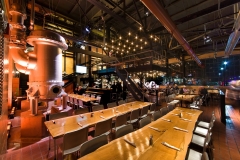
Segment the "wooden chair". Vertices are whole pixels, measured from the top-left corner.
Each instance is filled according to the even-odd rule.
[[[175,107],[176,106],[172,104],[168,104],[168,106],[167,104],[168,112],[172,111]]]
[[[107,134],[111,133],[112,125],[112,118],[108,119],[102,121],[95,124],[95,128],[94,137],[104,134],[109,135]]]
[[[129,133],[133,132],[133,128],[132,124],[127,124],[129,125],[126,125],[122,127],[117,129],[116,131],[115,138],[118,138],[123,136]]]
[[[169,112],[167,107],[164,107],[160,109],[162,116],[163,116],[165,115]]]
[[[87,113],[89,112],[88,109],[89,108],[81,108],[74,111],[75,116],[76,115]]]
[[[146,117],[140,120],[139,121],[139,128],[141,128],[151,123],[151,118],[150,117]]]
[[[87,141],[88,135],[88,127],[84,127],[86,128],[82,128],[78,130],[71,132],[68,133],[63,136],[63,142],[59,147],[62,152],[62,156],[64,157],[64,156],[72,153],[77,152],[79,151],[82,144],[83,143]]]
[[[146,107],[142,107],[140,110],[140,114],[139,118],[141,119],[146,117],[148,114],[149,106],[144,106]]]
[[[129,124],[133,124],[137,122],[139,117],[139,109],[134,109],[136,110],[132,110],[130,114],[130,119],[126,122]]]
[[[153,117],[153,121],[155,121],[160,118],[162,117],[161,111],[159,110],[160,111],[155,111],[153,114],[152,119]]]
[[[88,141],[83,143],[80,148],[80,157],[82,157],[96,150],[100,147],[107,144],[108,142],[107,136],[103,134],[104,135],[102,135],[95,137],[92,139]]]

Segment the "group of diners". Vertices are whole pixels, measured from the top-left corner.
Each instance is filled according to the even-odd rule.
[[[185,108],[175,108],[177,101],[168,104],[167,107],[164,107],[159,110],[156,109],[156,105],[148,102],[135,101],[111,108],[94,112],[84,113],[78,112],[79,109],[75,110],[75,115],[67,117],[67,114],[61,113],[50,115],[50,121],[44,122],[47,128],[54,141],[54,150],[55,156],[57,155],[56,151],[61,151],[63,156],[74,153],[81,159],[114,159],[114,157],[118,157],[120,159],[142,159],[141,157],[150,158],[156,156],[160,158],[175,159],[176,157],[180,158],[193,159],[192,156],[196,159],[195,155],[208,157],[207,153],[205,152],[208,145],[210,145],[210,133],[215,119],[213,119],[211,123],[202,122],[195,123],[202,111]],[[188,145],[190,142],[194,144],[199,145],[203,148],[202,152],[198,152],[189,148]],[[63,136],[63,144],[56,146],[56,139]],[[198,144],[200,141],[204,143]],[[119,149],[115,151],[116,147]],[[176,137],[176,139],[171,138]]]

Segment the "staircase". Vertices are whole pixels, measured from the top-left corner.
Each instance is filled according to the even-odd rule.
[[[116,66],[116,72],[120,79],[123,81],[124,85],[126,85],[128,90],[129,90],[134,98],[139,101],[148,101],[148,99],[144,96],[144,92],[143,91],[129,76],[128,72],[124,69],[119,70]]]

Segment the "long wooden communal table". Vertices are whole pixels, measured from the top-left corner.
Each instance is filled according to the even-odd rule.
[[[192,103],[194,99],[195,98],[199,96],[197,95],[192,95],[180,94],[178,95],[173,99],[180,100],[181,104],[181,108],[182,107],[182,103],[183,101]]]
[[[88,104],[87,105],[89,109],[90,112],[92,112],[92,106],[90,102],[98,100],[95,98],[86,96],[74,94],[70,94],[67,96],[74,98],[75,98],[84,102]]]
[[[67,117],[65,118],[57,119],[53,121],[46,121],[45,124],[50,134],[54,140],[54,154],[56,158],[56,139],[60,137],[69,132],[80,129],[80,128],[93,125],[105,119],[112,118],[116,117],[117,115],[129,112],[132,110],[146,106],[151,104],[153,103],[136,101],[134,102],[127,103],[116,107],[111,108],[84,114]]]
[[[191,141],[195,124],[198,118],[202,111],[185,108],[177,108],[161,118],[136,131],[119,138],[112,141],[106,145],[91,153],[79,159],[80,160],[88,160],[92,159],[105,160],[115,160],[113,159],[122,160],[160,160],[158,159],[167,160],[184,160],[187,153],[188,147]],[[166,146],[161,143],[165,142],[180,149],[180,151],[175,150]],[[124,139],[128,140],[135,143],[136,148],[126,143]],[[149,138],[152,134],[153,138],[153,145],[149,145]],[[178,127],[186,130],[189,132],[186,132],[174,129],[173,127]],[[180,114],[178,113],[182,113],[184,120],[175,114]],[[160,132],[150,128],[151,126],[160,130]],[[165,120],[171,120],[171,123]]]

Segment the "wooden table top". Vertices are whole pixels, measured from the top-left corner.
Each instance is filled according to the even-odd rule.
[[[191,101],[190,102],[194,100],[192,99],[196,97],[199,95],[190,95],[181,94],[177,95],[174,99],[179,100],[187,101]]]
[[[195,123],[202,111],[184,108],[176,108],[163,117],[136,131],[128,134],[120,138],[114,140],[95,151],[79,159],[80,160],[98,159],[99,160],[111,160],[115,159],[122,160],[157,160],[161,159],[168,160],[184,160],[188,149],[188,146],[191,141],[192,136],[195,125]],[[177,151],[162,144],[162,142],[166,142],[171,145],[181,149]],[[180,119],[180,117],[173,114],[177,114],[181,113],[185,119],[191,120],[191,122]],[[136,148],[130,145],[123,140],[126,139],[136,144]],[[153,145],[149,147],[149,138],[151,134],[153,137]],[[177,127],[188,130],[188,132],[179,131],[174,129],[173,127]],[[160,132],[149,128],[149,126],[157,128],[162,131]],[[163,118],[171,120],[171,122],[165,121],[161,119]]]
[[[44,122],[49,132],[53,138],[57,138],[65,134],[66,133],[79,129],[82,127],[90,126],[95,124],[105,119],[112,118],[113,118],[120,114],[129,112],[134,109],[141,108],[148,105],[152,104],[153,103],[136,101],[134,102],[127,103],[116,107],[111,108],[93,112],[83,114],[79,115],[76,115],[64,118],[54,120],[54,124],[53,121],[48,121]],[[79,122],[82,126],[78,125]]]
[[[217,94],[219,93],[219,90],[215,89],[210,89],[212,90],[207,90],[208,93],[212,93]]]
[[[72,97],[80,100],[84,102],[89,102],[98,100],[95,98],[86,96],[74,94],[68,94],[69,97]]]

